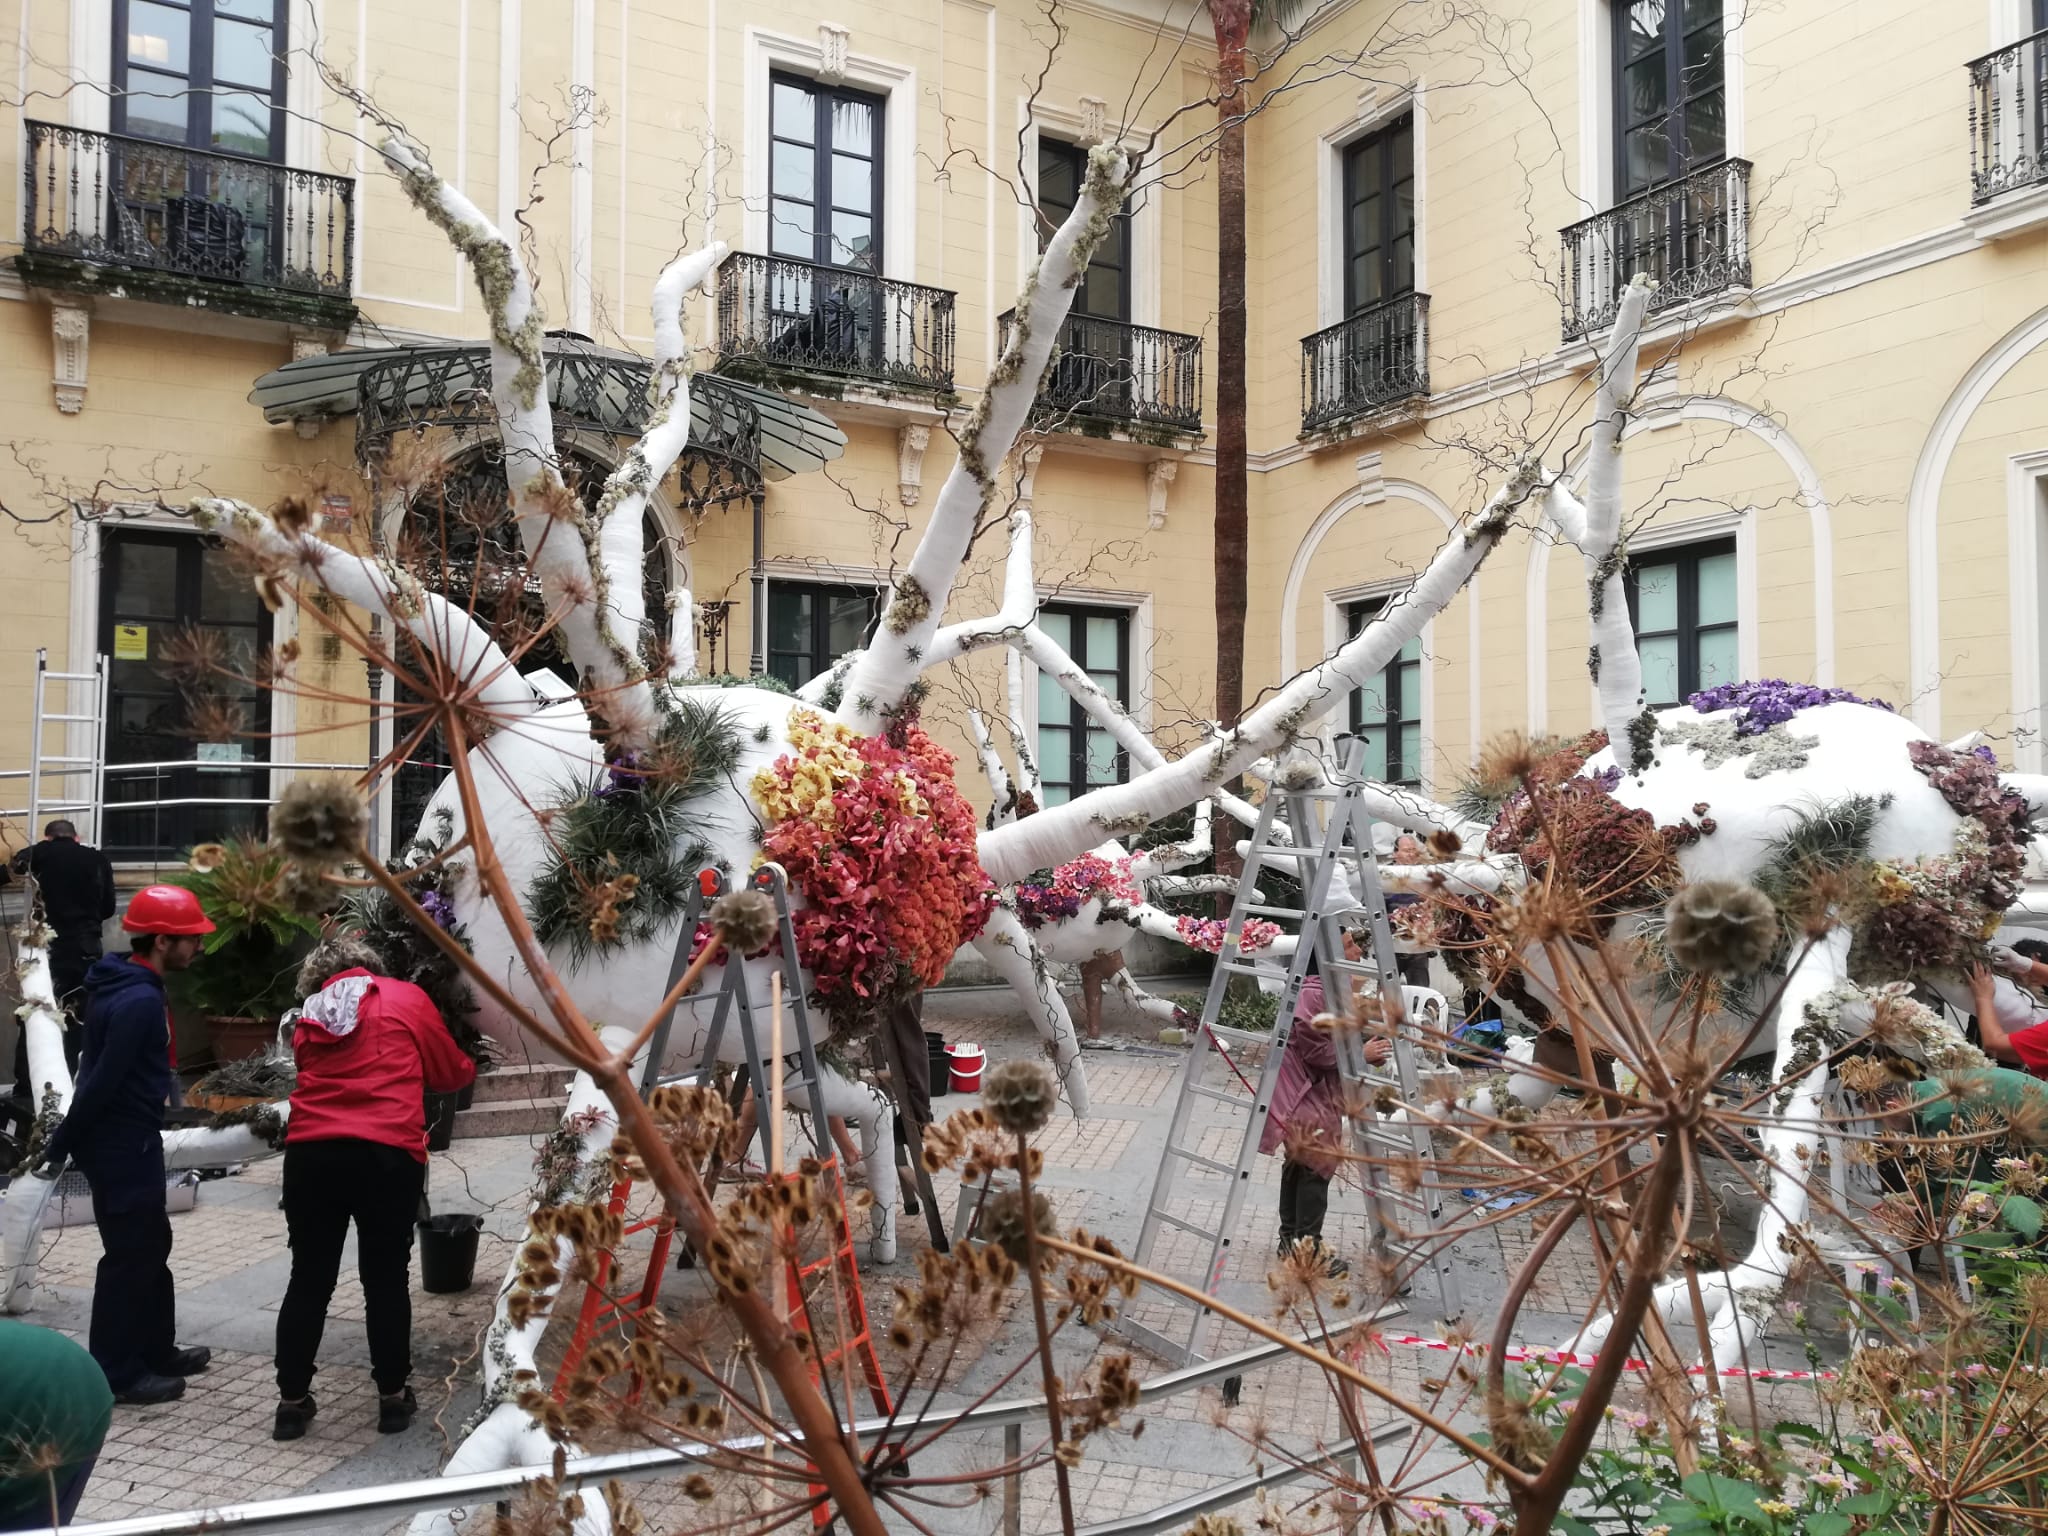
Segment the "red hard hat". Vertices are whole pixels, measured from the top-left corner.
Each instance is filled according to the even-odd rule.
[[[196,895],[180,887],[159,884],[145,887],[132,897],[122,920],[123,929],[132,934],[201,935],[213,932],[216,927],[206,916]]]

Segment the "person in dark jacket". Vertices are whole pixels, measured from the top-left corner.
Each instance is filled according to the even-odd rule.
[[[55,934],[48,953],[53,991],[66,1016],[65,1049],[67,1065],[75,1076],[81,1053],[81,993],[87,971],[103,953],[102,926],[118,910],[112,868],[104,853],[78,842],[75,824],[61,819],[48,823],[43,841],[17,852],[12,862],[13,872],[30,874],[36,884],[44,917]],[[32,1118],[41,1087],[31,1083],[25,1029],[17,1038],[14,1062],[15,1098],[25,1103]]]
[[[1334,1277],[1348,1273],[1348,1263],[1326,1250],[1322,1238],[1329,1188],[1343,1140],[1342,1086],[1333,1034],[1328,1026],[1318,1027],[1316,1020],[1326,1013],[1350,1014],[1351,1009],[1326,1007],[1324,978],[1314,974],[1300,988],[1278,1079],[1260,1140],[1260,1153],[1282,1153],[1278,1252],[1284,1259],[1301,1243],[1324,1255],[1324,1269]],[[1393,1041],[1385,1035],[1368,1035],[1362,1048],[1367,1062],[1378,1064],[1391,1054]],[[1359,931],[1348,925],[1343,930],[1344,959],[1359,964],[1362,954]]]
[[[300,1438],[318,1408],[310,1388],[349,1225],[355,1224],[373,1378],[379,1394],[378,1431],[392,1434],[410,1427],[417,1406],[410,1380],[410,1258],[427,1163],[424,1093],[453,1093],[475,1081],[475,1063],[458,1046],[428,995],[414,984],[376,974],[377,956],[358,940],[344,937],[327,940],[308,957],[298,977],[306,999],[292,1041],[297,1071],[287,1130],[282,1191],[293,1266],[277,1324],[276,1371],[280,1397],[272,1434],[279,1442]]]
[[[212,925],[192,892],[162,885],[146,887],[132,898],[122,924],[131,937],[131,954],[99,959],[87,973],[84,1063],[69,1109],[44,1148],[44,1161],[59,1166],[70,1156],[87,1177],[103,1250],[95,1285],[88,1344],[119,1404],[158,1404],[182,1396],[186,1377],[207,1368],[210,1350],[178,1347],[175,1340],[175,1287],[169,1266],[172,1238],[166,1203],[166,1174],[162,1139],[165,1105],[173,1084],[164,973],[190,967]]]

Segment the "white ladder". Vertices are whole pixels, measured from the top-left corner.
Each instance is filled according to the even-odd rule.
[[[106,657],[95,655],[91,672],[58,672],[50,669],[48,648],[37,649],[33,715],[26,805],[27,835],[31,842],[41,836],[44,817],[89,818],[89,825],[79,830],[82,841],[104,843],[104,768],[107,673]],[[46,726],[65,726],[65,750],[55,754],[45,750]],[[60,685],[67,695],[64,709],[52,709],[51,685]],[[88,750],[82,754],[69,750],[78,739],[73,726],[84,726]],[[70,779],[81,776],[87,780],[83,798],[70,793]],[[60,779],[58,795],[45,795],[44,780],[51,777]],[[75,707],[82,692],[88,701],[85,713]]]
[[[1382,995],[1400,1005],[1403,995],[1372,849],[1372,823],[1360,803],[1359,748],[1354,747],[1339,787],[1269,791],[1253,831],[1195,1040],[1183,1067],[1176,1104],[1134,1255],[1138,1264],[1156,1267],[1152,1254],[1165,1229],[1192,1234],[1206,1247],[1201,1290],[1215,1295],[1233,1249],[1302,986],[1314,969],[1324,975],[1327,997],[1340,1000],[1354,975],[1376,975]],[[1412,1205],[1431,1227],[1442,1226],[1441,1195],[1427,1167],[1416,1195],[1395,1190],[1390,1170],[1367,1162],[1365,1167],[1375,1249],[1395,1257],[1414,1240],[1392,1213]],[[1369,1105],[1378,1086],[1391,1083],[1408,1103],[1421,1084],[1413,1029],[1396,1031],[1392,1077],[1365,1066],[1356,1032],[1339,1030],[1339,1061],[1348,1103],[1360,1097]],[[1158,1298],[1190,1311],[1184,1330],[1168,1333],[1121,1315],[1111,1327],[1176,1366],[1201,1360],[1213,1313],[1173,1293],[1157,1291]],[[1272,981],[1284,976],[1271,1035],[1225,1027],[1218,1022],[1230,981],[1238,975]],[[1298,945],[1286,969],[1241,953],[1239,942],[1246,919],[1300,918]],[[1432,1157],[1427,1127],[1416,1123],[1394,1135],[1375,1115],[1373,1125],[1353,1124],[1353,1147],[1371,1156]],[[1374,917],[1375,965],[1355,965],[1344,961],[1337,915],[1354,905],[1366,905]],[[1212,1227],[1190,1212],[1188,1178],[1206,1173],[1225,1177],[1221,1214]],[[1257,881],[1267,871],[1299,879],[1303,909],[1269,907],[1258,899]],[[1455,1281],[1447,1257],[1427,1259],[1442,1289],[1447,1317],[1458,1311]],[[1255,1086],[1231,1057],[1232,1045],[1265,1050]],[[1237,1140],[1234,1162],[1202,1150],[1195,1138],[1206,1131],[1210,1142]],[[1203,1105],[1223,1105],[1225,1113],[1198,1124]],[[1348,859],[1353,873],[1341,884],[1334,878]],[[1292,834],[1276,822],[1284,804]],[[1425,1253],[1441,1246],[1424,1240]]]

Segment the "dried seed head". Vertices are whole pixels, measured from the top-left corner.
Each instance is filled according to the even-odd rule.
[[[721,941],[740,955],[753,955],[766,948],[776,937],[777,917],[772,899],[759,891],[739,891],[721,897],[711,905],[708,916]]]
[[[1667,907],[1666,945],[1673,960],[1684,969],[1711,975],[1748,975],[1767,964],[1780,943],[1777,912],[1769,898],[1753,886],[1727,881],[1699,881],[1682,887]]]
[[[323,869],[339,866],[354,856],[367,830],[367,809],[361,796],[353,787],[337,779],[298,779],[286,787],[270,817],[272,841],[291,859],[310,868]]]
[[[984,1078],[981,1099],[998,1126],[1015,1134],[1028,1136],[1049,1123],[1057,1103],[1057,1086],[1051,1074],[1036,1060],[1020,1059],[1002,1063],[990,1069]]]
[[[1034,1191],[1031,1198],[1028,1229],[1025,1203],[1020,1190],[1008,1189],[993,1196],[989,1201],[981,1221],[981,1236],[998,1247],[1012,1260],[1021,1263],[1027,1258],[1027,1231],[1049,1236],[1057,1234],[1057,1227],[1050,1202],[1042,1192]]]

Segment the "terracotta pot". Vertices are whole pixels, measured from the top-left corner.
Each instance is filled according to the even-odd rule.
[[[206,1020],[213,1057],[218,1062],[236,1061],[263,1053],[275,1039],[276,1025],[274,1021],[250,1017],[208,1016]]]

